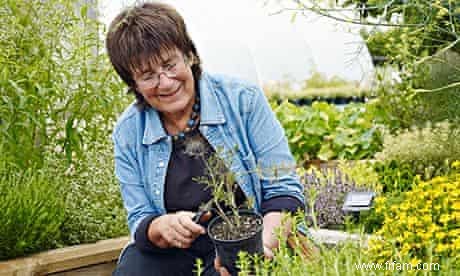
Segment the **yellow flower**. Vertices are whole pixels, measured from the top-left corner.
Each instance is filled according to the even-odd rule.
[[[452,246],[454,251],[460,250],[460,238],[458,238],[454,240]]]
[[[412,261],[415,265],[421,259],[427,258],[426,253],[432,247],[437,259],[447,256],[451,256],[460,250],[460,231],[460,227],[455,226],[460,219],[460,174],[457,174],[455,179],[452,175],[437,177],[429,181],[419,182],[411,192],[406,192],[402,194],[403,201],[399,204],[395,204],[388,208],[383,203],[378,210],[384,215],[383,227],[377,231],[377,235],[387,242],[382,242],[378,244],[370,244],[370,253],[376,258],[389,257],[393,256],[397,259],[402,258],[413,257]],[[460,160],[456,164],[460,169]],[[381,202],[385,201],[382,197]]]
[[[444,244],[438,244],[435,249],[435,252],[440,253],[441,253],[449,249],[448,245]]]
[[[460,161],[456,160],[458,161],[453,162],[452,165],[453,168],[458,168],[456,169],[460,168]]]
[[[445,224],[447,224],[451,219],[450,215],[446,214],[442,214],[444,215],[441,215],[440,220],[439,218],[440,223]]]
[[[414,267],[421,262],[418,258],[412,258],[410,262],[410,264]]]
[[[438,232],[435,234],[436,238],[441,239],[443,239],[447,234],[446,233],[441,231],[442,232]]]
[[[452,204],[452,208],[453,210],[457,210],[460,211],[460,202],[458,201],[457,201]]]
[[[417,219],[413,217],[409,217],[407,221],[407,222],[409,226],[414,225],[417,223]]]

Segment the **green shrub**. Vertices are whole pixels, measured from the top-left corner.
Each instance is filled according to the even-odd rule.
[[[381,125],[379,125],[373,113],[367,109],[367,105],[359,104],[350,104],[342,111],[332,105],[322,102],[315,102],[312,106],[298,107],[285,101],[281,105],[277,106],[272,103],[274,110],[284,129],[289,142],[290,148],[296,160],[300,163],[310,159],[320,159],[324,160],[337,159],[362,159],[372,157],[381,147]]]
[[[0,226],[0,259],[8,259],[59,247],[90,242],[127,235],[126,215],[121,200],[118,183],[113,173],[112,146],[109,140],[105,139],[105,143],[96,140],[93,146],[84,153],[79,161],[68,167],[65,159],[59,159],[59,155],[48,155],[45,159],[43,167],[38,169],[19,170],[0,159],[0,192],[1,197],[0,204],[0,218],[3,222]]]
[[[65,195],[61,180],[53,168],[29,169],[25,171],[18,171],[13,167],[0,160],[0,193],[1,197],[0,204],[0,219],[1,223],[0,230],[0,260],[21,256],[56,247],[60,243],[60,239],[62,235],[61,226],[65,219]]]
[[[379,181],[379,176],[375,170],[373,166],[372,162],[366,161],[349,161],[341,160],[338,164],[338,168],[342,173],[344,175],[349,179],[355,183],[356,187],[360,187],[367,188],[373,191],[378,192],[382,192],[382,187]]]
[[[402,79],[402,83],[390,83],[386,81],[384,76],[379,76],[381,82],[377,85],[375,94],[378,94],[378,108],[385,119],[387,125],[393,130],[404,128],[409,128],[413,126],[422,127],[428,122],[435,123],[441,122],[447,120],[457,123],[460,121],[460,85],[460,54],[447,51],[432,58],[418,65],[417,68],[410,72],[399,72]]]
[[[448,162],[455,160],[460,159],[460,130],[456,125],[448,122],[443,122],[433,125],[428,124],[423,128],[414,128],[410,130],[403,130],[396,134],[388,134],[384,136],[383,150],[376,154],[376,158],[384,162],[396,161],[397,165],[411,166],[414,174],[420,174],[424,180],[436,175],[440,175],[446,173],[449,169]]]
[[[61,226],[62,236],[62,242],[67,245],[92,242],[99,240],[127,235],[128,231],[126,221],[126,214],[122,204],[118,183],[113,172],[113,156],[112,145],[109,138],[101,141],[94,141],[93,147],[82,155],[83,156],[66,171],[66,207],[65,211],[66,215],[65,224]]]
[[[1,1],[0,10],[1,37],[0,42],[0,150],[0,162],[6,169],[1,171],[0,196],[1,218],[8,223],[0,223],[0,252],[7,258],[67,245],[98,240],[127,234],[125,219],[117,184],[114,179],[110,134],[116,117],[129,100],[123,93],[124,86],[113,70],[104,51],[100,34],[104,31],[103,24],[91,18],[90,13],[97,10],[96,1],[87,1],[89,5],[82,5],[81,1],[70,0],[20,1]]]
[[[381,229],[383,225],[385,219],[384,214],[379,210],[378,212],[376,206],[379,206],[380,209],[391,208],[391,206],[397,205],[401,203],[403,199],[401,195],[402,194],[394,193],[392,194],[381,194],[377,196],[374,200],[373,206],[370,210],[366,212],[362,212],[360,215],[359,227],[362,227],[363,233],[374,233]]]
[[[8,155],[11,162],[22,168],[43,166],[46,152],[61,148],[61,153],[70,161],[76,158],[84,151],[85,145],[92,142],[93,137],[106,134],[107,129],[111,127],[116,114],[124,103],[121,82],[115,75],[102,49],[103,45],[100,36],[103,24],[88,17],[88,6],[81,6],[80,1],[70,0],[45,0],[20,1],[2,1],[0,7],[1,38],[0,43],[0,121],[0,142],[3,155]]]
[[[444,89],[434,92],[420,92],[415,95],[414,100],[416,105],[413,109],[414,113],[414,124],[421,125],[428,121],[436,123],[446,120],[449,120],[458,122],[460,119],[460,85],[455,87]],[[427,76],[419,86],[426,90],[438,89],[454,83],[460,82],[460,54],[450,51],[444,53],[435,55],[435,57],[427,62],[428,70]]]
[[[403,163],[392,160],[387,162],[378,162],[374,163],[374,169],[378,175],[379,181],[383,192],[387,194],[395,194],[406,191],[410,190],[414,185],[416,185],[419,179],[415,170],[412,164],[408,163]]]

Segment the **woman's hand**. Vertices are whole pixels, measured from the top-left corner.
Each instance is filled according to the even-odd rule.
[[[149,226],[148,231],[148,237],[152,243],[161,248],[168,248],[172,247],[183,248],[189,248],[194,240],[200,235],[205,233],[204,227],[194,222],[192,219],[196,213],[185,211],[180,211],[175,213],[163,215],[153,220]],[[207,213],[202,221],[209,219],[211,215]]]
[[[278,240],[277,231],[282,225],[282,218],[283,216],[281,212],[270,212],[264,215],[263,222],[263,237],[264,253],[265,257],[270,258],[270,259],[274,257],[273,250],[279,247]],[[291,225],[290,221],[286,221],[285,225],[283,227],[282,231],[282,235],[288,236],[291,229]]]

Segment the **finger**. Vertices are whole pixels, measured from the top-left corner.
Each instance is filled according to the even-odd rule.
[[[182,239],[174,239],[172,243],[173,246],[179,248],[189,248],[191,246],[191,242],[189,241],[185,241]]]
[[[169,243],[166,239],[162,238],[156,242],[156,245],[160,248],[168,248],[174,246],[173,244]]]
[[[173,244],[177,247],[181,247],[188,246],[194,241],[192,240],[194,239],[183,236],[179,231],[178,233],[177,229],[171,228],[170,233],[170,239]],[[178,246],[179,245],[181,246]]]
[[[273,251],[268,247],[264,245],[264,256],[269,259],[273,259],[274,255]]]
[[[193,238],[194,234],[193,232],[189,230],[185,224],[187,223],[183,221],[187,219],[186,218],[179,216],[177,218],[177,223],[175,226],[175,230],[178,232],[183,236],[187,238]]]
[[[186,229],[192,233],[192,235],[197,235],[206,233],[204,227],[196,223],[191,219],[194,217],[187,214],[186,215],[180,216],[180,220],[179,221],[182,227]]]

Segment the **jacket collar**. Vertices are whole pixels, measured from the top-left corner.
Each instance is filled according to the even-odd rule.
[[[212,81],[207,73],[203,72],[199,84],[199,89],[197,90],[200,94],[200,125],[213,125],[225,123],[225,120],[220,103],[217,99],[215,85]],[[148,108],[143,111],[145,114],[145,125],[144,134],[142,142],[145,145],[152,144],[158,142],[159,140],[168,136],[164,129],[158,112],[153,108]]]

